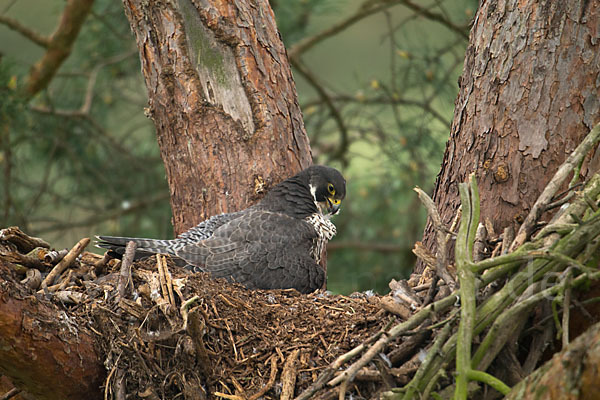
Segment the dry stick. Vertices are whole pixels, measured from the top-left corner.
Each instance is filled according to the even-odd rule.
[[[442,278],[452,291],[456,286],[456,283],[446,268],[446,247],[449,236],[445,234],[446,229],[441,221],[441,219],[433,201],[424,191],[417,187],[413,189],[417,193],[419,198],[427,210],[428,214],[432,220],[436,234],[437,248],[438,246],[436,269],[437,275]]]
[[[382,335],[368,350],[363,356],[349,367],[340,375],[328,382],[328,385],[333,386],[338,384],[346,379],[354,377],[359,370],[371,361],[373,357],[383,350],[384,347],[392,340],[402,334],[420,325],[425,319],[429,318],[435,313],[444,311],[451,307],[455,302],[456,298],[456,293],[429,305],[416,313],[408,320],[398,324]]]
[[[14,397],[20,393],[22,392],[22,390],[16,387],[11,389],[10,390],[0,397],[0,400],[8,400]]]
[[[281,393],[280,400],[288,400],[293,397],[295,385],[297,377],[296,361],[297,361],[300,351],[300,349],[295,349],[288,357],[285,362],[281,375],[282,389]]]
[[[565,162],[560,167],[536,201],[527,217],[521,226],[513,242],[510,247],[510,251],[515,250],[523,244],[533,231],[536,222],[556,193],[563,182],[568,176],[577,166],[585,156],[600,139],[600,124],[597,124],[578,146],[569,156]]]
[[[513,243],[515,234],[513,226],[509,226],[504,229],[503,234],[502,246],[501,253],[503,255],[508,254],[511,243]]]
[[[125,400],[126,398],[126,387],[125,374],[123,370],[121,369],[117,369],[116,373],[115,382],[115,400]]]
[[[116,301],[118,304],[121,299],[125,297],[125,294],[128,282],[130,281],[131,273],[130,268],[134,258],[137,245],[134,241],[129,241],[126,246],[125,252],[121,262],[121,264],[118,282],[118,295]]]
[[[168,269],[166,263],[165,257],[159,254],[156,254],[158,273],[159,271],[159,280],[161,287],[161,291],[165,300],[175,307],[176,305],[173,292],[172,283]]]
[[[230,400],[247,400],[244,397],[236,395],[230,395],[225,393],[219,392],[214,392],[213,394],[218,397]]]
[[[50,272],[46,277],[42,283],[42,287],[48,286],[53,284],[57,277],[69,267],[73,262],[81,253],[90,242],[90,238],[82,238],[67,254]]]
[[[367,340],[348,352],[340,356],[333,362],[329,366],[325,368],[316,381],[301,393],[295,400],[306,400],[319,390],[323,388],[339,368],[344,364],[355,356],[359,354],[373,341],[377,340],[384,331],[380,331]]]
[[[256,393],[248,398],[248,400],[256,400],[262,396],[274,385],[277,373],[278,368],[277,367],[277,359],[276,355],[272,355],[270,360],[271,364],[271,368],[270,375],[268,382]]]

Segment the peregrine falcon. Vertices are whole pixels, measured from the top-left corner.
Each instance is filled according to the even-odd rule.
[[[189,267],[194,271],[209,272],[212,276],[239,283],[250,289],[277,289],[294,288],[303,293],[309,293],[322,287],[325,281],[325,274],[319,263],[324,246],[336,234],[336,228],[329,218],[338,212],[346,193],[346,182],[340,172],[333,168],[324,166],[312,166],[273,187],[260,202],[242,211],[213,216],[171,240],[158,240],[138,238],[99,236],[97,246],[108,249],[113,254],[122,255],[127,242],[134,241],[137,245],[136,258],[142,258],[157,253],[172,255],[178,262]]]

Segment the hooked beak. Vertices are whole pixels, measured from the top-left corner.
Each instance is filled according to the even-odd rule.
[[[341,205],[341,201],[339,199],[331,198],[328,197],[327,200],[328,210],[331,215],[333,215],[337,214],[339,210]]]

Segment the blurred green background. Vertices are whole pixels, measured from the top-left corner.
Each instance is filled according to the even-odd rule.
[[[431,193],[449,131],[471,20],[477,6],[477,0],[439,0],[431,1],[279,0],[271,1],[284,42],[288,48],[315,163],[328,164],[341,169],[348,180],[348,194],[336,223],[339,233],[329,246],[328,286],[333,292],[346,293],[371,289],[386,293],[388,280],[407,277],[415,261],[410,249],[421,238],[426,214],[412,189],[416,185]],[[18,225],[27,233],[45,238],[57,248],[70,247],[82,237],[105,234],[166,238],[173,237],[166,179],[152,123],[144,115],[147,99],[136,46],[120,2],[96,0],[70,55],[48,87],[30,99],[23,95],[24,82],[31,67],[45,50],[0,22],[0,227]],[[0,0],[0,16],[13,18],[28,29],[47,35],[54,31],[66,2],[59,0]],[[298,42],[342,24],[345,29],[329,35],[307,51],[296,52]],[[81,109],[87,96],[91,102],[89,109]]]

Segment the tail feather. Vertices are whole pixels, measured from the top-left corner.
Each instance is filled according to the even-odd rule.
[[[100,248],[108,249],[110,255],[120,259],[125,252],[125,248],[128,242],[133,241],[137,246],[134,259],[139,259],[158,253],[175,255],[172,249],[174,240],[160,240],[140,238],[121,237],[109,236],[97,236],[96,246]]]

